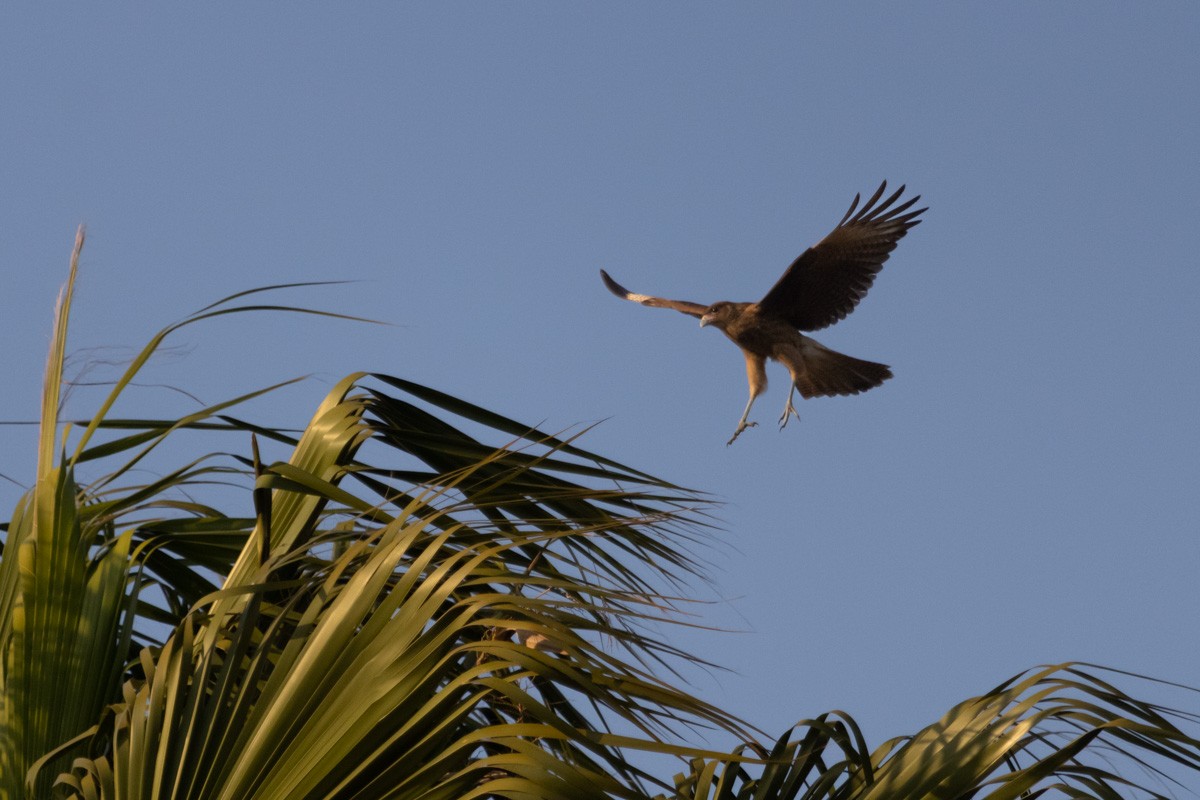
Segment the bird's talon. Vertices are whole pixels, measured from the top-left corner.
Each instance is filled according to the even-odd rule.
[[[732,445],[741,433],[748,428],[757,426],[758,422],[741,422],[730,440],[729,439],[726,446]]]
[[[794,416],[799,421],[800,417],[797,411],[791,403],[789,403],[779,421],[780,430],[783,430],[786,426],[791,416]]]

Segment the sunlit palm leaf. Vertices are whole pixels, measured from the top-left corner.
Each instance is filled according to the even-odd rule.
[[[9,526],[0,574],[0,796],[14,798],[24,795],[25,767],[53,746],[75,734],[100,712],[121,674],[121,665],[129,640],[126,590],[130,536],[119,536],[97,549],[81,520],[80,493],[70,466],[54,466],[53,457],[58,441],[58,406],[67,322],[83,235],[81,228],[72,257],[71,279],[61,294],[44,386],[36,484],[19,504]],[[50,776],[43,776],[37,789],[44,792]]]
[[[601,643],[616,644],[644,663],[683,655],[642,633],[642,622],[660,620],[674,601],[656,592],[697,569],[685,550],[698,534],[678,512],[704,507],[699,497],[499,415],[398,378],[373,377],[402,396],[363,383],[371,376],[354,374],[335,386],[300,436],[231,418],[226,410],[259,392],[170,420],[114,420],[106,414],[167,335],[182,325],[256,307],[210,308],[158,333],[127,369],[94,417],[79,424],[76,447],[61,467],[40,470],[38,483],[13,518],[0,575],[5,661],[5,796],[21,797],[26,766],[36,764],[27,789],[38,797],[72,756],[76,767],[61,779],[82,796],[123,796],[121,787],[155,786],[179,796],[235,796],[261,785],[289,797],[299,779],[311,790],[413,780],[413,795],[469,797],[482,785],[557,785],[574,797],[633,792],[639,776],[619,748],[637,744],[666,752],[697,752],[657,740],[689,723],[740,730],[730,717],[611,655]],[[288,462],[256,466],[249,458],[204,454],[145,484],[128,483],[132,466],[184,429],[251,433],[295,445]],[[257,471],[259,516],[232,516],[193,500],[186,490],[211,482],[249,483]],[[380,665],[418,654],[408,679],[374,700],[397,705],[380,721],[354,704],[363,686],[388,687]],[[42,433],[57,442],[57,399],[71,283],[65,293],[48,375]],[[152,642],[163,622],[176,628],[161,650],[144,650],[121,690],[118,684],[135,629]],[[405,597],[405,577],[425,600],[384,615],[378,608]],[[354,745],[313,763],[312,752],[332,729],[340,733],[328,746]],[[84,487],[72,483],[73,466],[109,469]],[[597,733],[593,726],[607,717],[634,735]],[[460,417],[455,425],[416,405],[422,401]],[[398,551],[387,542],[399,531],[420,534]],[[193,772],[172,771],[187,759],[216,766]],[[310,744],[280,751],[277,736]],[[489,430],[507,437],[494,444],[479,438]],[[100,707],[122,699],[98,725]],[[34,552],[32,572],[15,555]],[[59,670],[30,669],[46,660]],[[322,630],[339,644],[320,644]],[[369,464],[361,446],[373,441]]]
[[[731,718],[610,655],[598,637],[614,633],[636,647],[640,640],[628,630],[596,623],[624,605],[644,604],[646,616],[656,616],[655,600],[601,585],[571,587],[587,604],[565,599],[545,569],[516,554],[526,547],[550,548],[570,536],[604,537],[604,527],[547,534],[535,526],[505,531],[502,537],[466,523],[435,530],[421,515],[439,495],[413,503],[375,533],[344,533],[345,552],[327,563],[303,545],[255,568],[248,580],[213,597],[196,622],[186,620],[142,680],[130,684],[109,729],[94,729],[99,742],[112,736],[114,757],[78,762],[76,773],[62,781],[83,795],[84,784],[110,771],[117,777],[106,797],[145,796],[211,798],[369,797],[473,796],[559,785],[563,797],[637,797],[639,774],[595,727],[598,713],[650,736],[641,746],[682,753],[689,749],[655,742],[654,734],[686,721],[736,728]],[[159,719],[172,719],[173,739],[157,728]],[[273,576],[290,572],[292,580],[270,582]],[[240,596],[236,613],[223,603]],[[276,595],[286,598],[282,607],[266,601]]]
[[[790,800],[825,798],[844,800],[966,800],[970,798],[1010,800],[1021,797],[1051,796],[1108,799],[1131,795],[1164,798],[1172,796],[1172,780],[1162,769],[1172,763],[1190,771],[1200,770],[1200,743],[1170,720],[1172,716],[1196,728],[1197,718],[1135,699],[1078,665],[1068,664],[1042,668],[1013,678],[993,691],[955,706],[942,719],[913,736],[891,740],[868,755],[860,740],[836,742],[825,720],[803,724],[804,741],[792,743],[785,735],[762,767],[739,761],[694,761],[691,773],[677,779],[678,797],[696,800]],[[822,761],[833,747],[837,764]],[[1142,781],[1129,777],[1141,772]]]

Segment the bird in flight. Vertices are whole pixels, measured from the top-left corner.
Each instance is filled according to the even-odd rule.
[[[908,210],[920,199],[917,195],[897,205],[905,186],[883,199],[886,180],[861,208],[858,194],[839,224],[826,237],[797,257],[765,296],[756,303],[720,301],[708,306],[629,292],[601,269],[601,276],[607,288],[617,297],[651,307],[672,309],[700,319],[701,327],[712,325],[720,330],[744,352],[750,398],[729,442],[730,446],[744,430],[758,423],[747,421],[752,405],[767,386],[765,363],[768,358],[781,362],[790,372],[792,384],[779,425],[784,428],[792,415],[800,419],[792,400],[797,389],[803,398],[856,394],[878,386],[893,375],[889,366],[855,358],[833,351],[799,332],[818,331],[845,318],[863,298],[899,240],[915,225],[926,208]]]

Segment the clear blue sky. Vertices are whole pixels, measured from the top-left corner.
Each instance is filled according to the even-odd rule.
[[[0,13],[0,260],[4,272],[1,418],[33,419],[53,304],[78,222],[90,227],[73,346],[132,347],[183,314],[236,290],[278,282],[343,278],[362,282],[287,298],[397,323],[389,328],[274,317],[187,330],[146,379],[188,388],[209,402],[309,371],[314,381],[259,410],[262,420],[302,424],[333,379],[358,368],[396,373],[556,431],[603,420],[583,444],[620,461],[723,498],[726,544],[713,553],[715,584],[703,620],[745,633],[681,633],[677,641],[734,671],[697,680],[699,692],[773,733],[835,706],[861,719],[873,741],[915,730],[958,701],[1037,663],[1079,658],[1199,685],[1195,637],[1200,557],[1200,269],[1194,253],[1200,206],[1200,4],[1142,4],[352,4],[174,6],[9,3]],[[762,423],[725,448],[747,394],[741,356],[718,332],[679,315],[615,301],[597,279],[602,266],[632,289],[701,302],[758,299],[795,255],[830,230],[854,195],[885,178],[923,195],[930,207],[854,315],[817,338],[835,349],[892,365],[896,378],[864,396],[803,402],[800,423],[775,431],[787,384],[779,367],[754,416]],[[0,472],[28,482],[34,460],[30,430],[0,429]],[[144,388],[145,409],[189,408],[177,393]],[[78,361],[128,358],[127,350],[79,353]],[[90,408],[84,392],[71,400],[77,415]]]

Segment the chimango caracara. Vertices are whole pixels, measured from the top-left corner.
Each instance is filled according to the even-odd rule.
[[[647,306],[673,309],[700,319],[701,326],[714,325],[744,352],[750,397],[729,444],[756,422],[747,422],[752,405],[767,386],[765,362],[769,358],[784,364],[791,374],[792,388],[779,423],[782,430],[792,414],[800,419],[792,401],[795,389],[805,398],[857,394],[877,386],[893,375],[887,365],[858,359],[831,350],[801,333],[820,330],[845,318],[865,295],[893,249],[926,209],[908,211],[919,199],[919,195],[894,206],[904,192],[904,186],[881,202],[886,186],[886,180],[860,210],[858,194],[840,223],[823,239],[798,257],[758,303],[720,301],[708,306],[629,292],[601,269],[604,284],[617,296]]]

